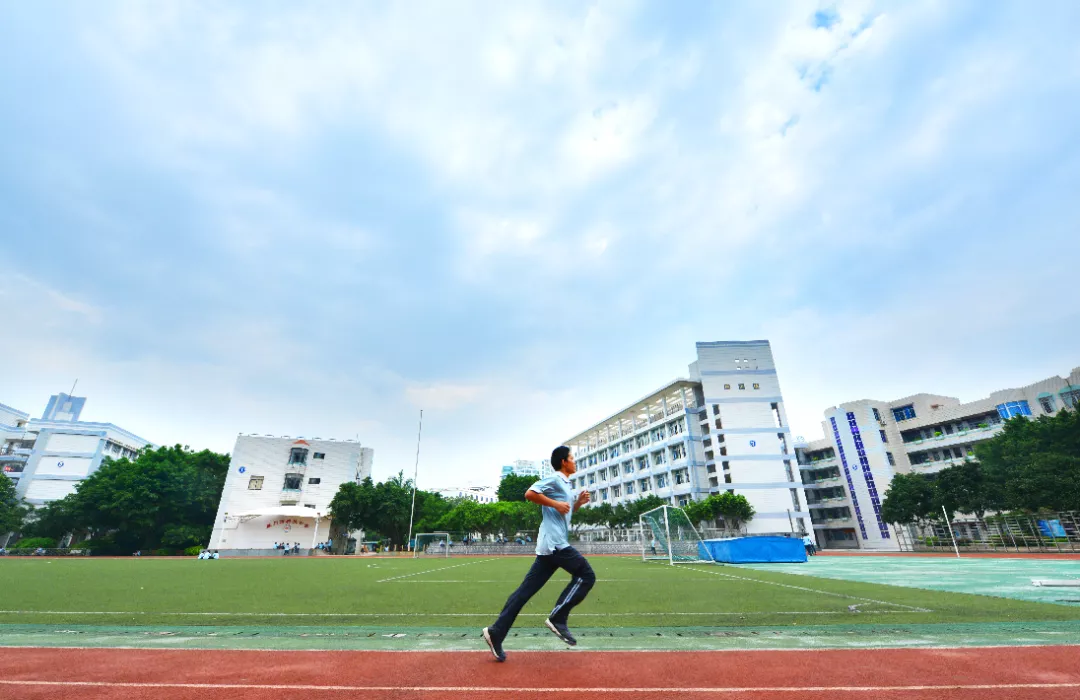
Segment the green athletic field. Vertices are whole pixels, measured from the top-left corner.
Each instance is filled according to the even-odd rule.
[[[284,558],[201,561],[190,559],[7,558],[0,561],[0,625],[191,626],[259,626],[265,628],[367,626],[400,628],[479,628],[493,621],[509,593],[518,585],[532,560],[524,558],[376,559],[371,558]],[[593,557],[598,582],[588,600],[574,611],[571,625],[590,628],[726,628],[807,625],[919,625],[943,623],[1005,623],[1080,620],[1080,607],[834,579],[733,566],[644,564],[637,558]],[[525,609],[519,625],[535,626],[543,620],[568,578],[561,571]],[[806,572],[828,568],[828,558],[821,557]]]

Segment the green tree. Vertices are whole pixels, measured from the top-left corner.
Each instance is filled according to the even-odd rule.
[[[933,519],[939,501],[936,486],[932,476],[920,474],[895,474],[887,490],[881,506],[881,519],[886,522],[905,524]]]
[[[526,501],[525,492],[529,487],[537,481],[536,477],[524,475],[508,474],[501,478],[497,491],[497,497],[500,502]]]
[[[990,500],[981,465],[971,460],[962,464],[944,469],[934,475],[935,501],[933,507],[935,518],[942,506],[951,515],[957,512],[971,513],[981,518],[989,507]]]
[[[371,478],[367,477],[361,483],[347,482],[341,484],[330,503],[329,514],[335,526],[342,528],[349,532],[364,529],[373,529],[374,517],[375,488]]]
[[[141,452],[135,460],[106,460],[99,469],[79,484],[70,504],[70,514],[76,525],[99,534],[108,533],[120,551],[135,549],[154,549],[164,545],[180,548],[208,543],[229,463],[229,456],[205,450],[199,452],[177,445]]]
[[[0,474],[0,536],[19,531],[29,510],[23,502],[16,495],[14,482],[5,475]]]
[[[1041,416],[1034,420],[1017,417],[1006,422],[1000,434],[975,446],[976,457],[982,468],[987,491],[988,509],[1036,511],[1040,509],[1065,510],[1080,510],[1080,411],[1064,410],[1053,416]]]

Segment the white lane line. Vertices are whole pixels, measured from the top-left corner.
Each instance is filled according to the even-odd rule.
[[[0,614],[81,615],[182,616],[259,617],[345,617],[368,618],[399,617],[497,617],[499,612],[469,613],[424,613],[420,612],[398,613],[364,613],[334,612],[312,613],[254,612],[153,612],[131,611],[6,611],[0,610]],[[580,611],[574,612],[575,618],[589,617],[684,616],[757,616],[780,615],[852,615],[850,610],[834,611],[764,611],[742,612],[679,612],[657,611],[619,612],[602,612],[592,613]],[[863,614],[906,614],[910,611],[898,610],[884,610],[870,611],[862,610]],[[549,617],[549,613],[519,613],[518,617]]]
[[[383,583],[434,572],[457,568],[474,564],[495,561],[492,559],[484,559],[480,560],[474,560],[461,564],[433,569],[426,570],[380,580],[375,583]]]
[[[530,687],[464,686],[376,686],[354,685],[200,683],[13,680],[0,680],[0,686],[87,687],[122,688],[148,688],[258,690],[377,692],[405,691],[417,693],[429,692],[436,693],[455,692],[470,693],[563,694],[567,693],[626,694],[642,693],[683,694],[705,693],[722,694],[744,694],[831,692],[874,693],[903,691],[914,692],[957,690],[1053,689],[1080,688],[1080,682],[1066,683],[1027,683],[859,686],[773,686],[737,687],[560,687],[552,688]]]
[[[691,567],[687,567],[688,570],[733,579],[799,590],[824,595],[879,604],[907,609],[909,611],[923,613],[934,612],[930,609],[868,598],[820,590],[807,587],[733,575]]]

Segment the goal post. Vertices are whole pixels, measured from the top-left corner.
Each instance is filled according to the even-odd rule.
[[[443,533],[420,533],[415,536],[415,544],[413,550],[414,558],[425,557],[448,557],[450,550],[450,537],[449,533],[441,532]]]
[[[665,561],[670,564],[710,562],[715,561],[704,545],[700,536],[690,519],[682,509],[674,506],[664,505],[646,512],[639,516],[642,533],[642,561]]]

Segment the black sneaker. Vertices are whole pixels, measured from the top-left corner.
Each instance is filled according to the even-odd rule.
[[[496,640],[486,627],[482,631],[482,636],[498,662],[504,662],[507,658],[502,648],[502,640]]]
[[[570,632],[566,624],[556,623],[549,619],[545,619],[546,626],[562,641],[571,646],[575,646],[577,642]]]

